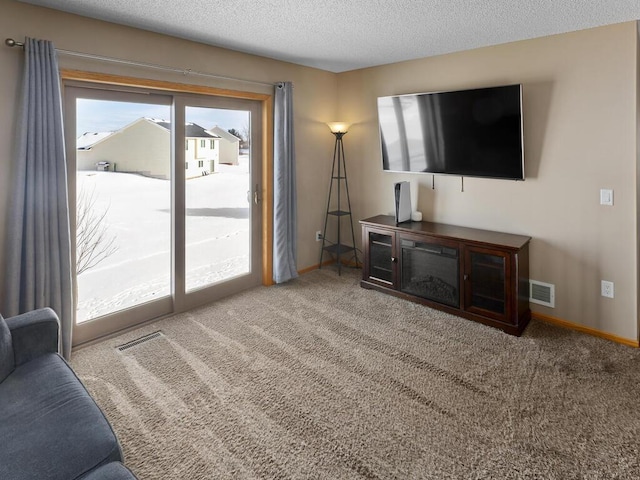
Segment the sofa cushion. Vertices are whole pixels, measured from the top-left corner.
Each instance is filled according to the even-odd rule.
[[[0,314],[0,383],[15,369],[15,361],[12,343],[11,333],[3,317]]]
[[[76,479],[97,466],[122,459],[120,448],[112,429],[100,410],[69,366],[58,354],[48,353],[17,367],[0,385],[0,437],[2,444],[0,451],[0,477],[14,480],[29,479]]]
[[[136,476],[120,462],[112,462],[102,466],[90,472],[81,478],[81,480],[136,480]]]

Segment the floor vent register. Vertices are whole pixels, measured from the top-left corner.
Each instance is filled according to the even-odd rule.
[[[164,335],[161,331],[157,331],[152,333],[148,334],[116,347],[116,351],[122,352],[142,344],[164,336]]]

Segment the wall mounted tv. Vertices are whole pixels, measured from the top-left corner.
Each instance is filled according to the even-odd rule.
[[[392,96],[378,98],[378,110],[383,166],[384,170],[398,172],[414,172],[520,180],[524,180],[524,167],[522,113],[522,85],[504,86],[466,90]]]

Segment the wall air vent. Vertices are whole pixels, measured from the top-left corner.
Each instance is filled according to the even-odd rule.
[[[117,352],[122,352],[129,349],[137,346],[141,344],[163,336],[164,336],[161,331],[157,331],[150,334],[143,336],[131,341],[117,347],[116,348]]]
[[[529,281],[530,290],[529,301],[536,304],[543,305],[548,307],[555,308],[555,285],[534,280]]]

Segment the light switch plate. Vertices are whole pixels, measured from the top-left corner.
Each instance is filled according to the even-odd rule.
[[[611,189],[601,189],[600,192],[600,204],[603,205],[609,206],[613,206],[613,190]]]

